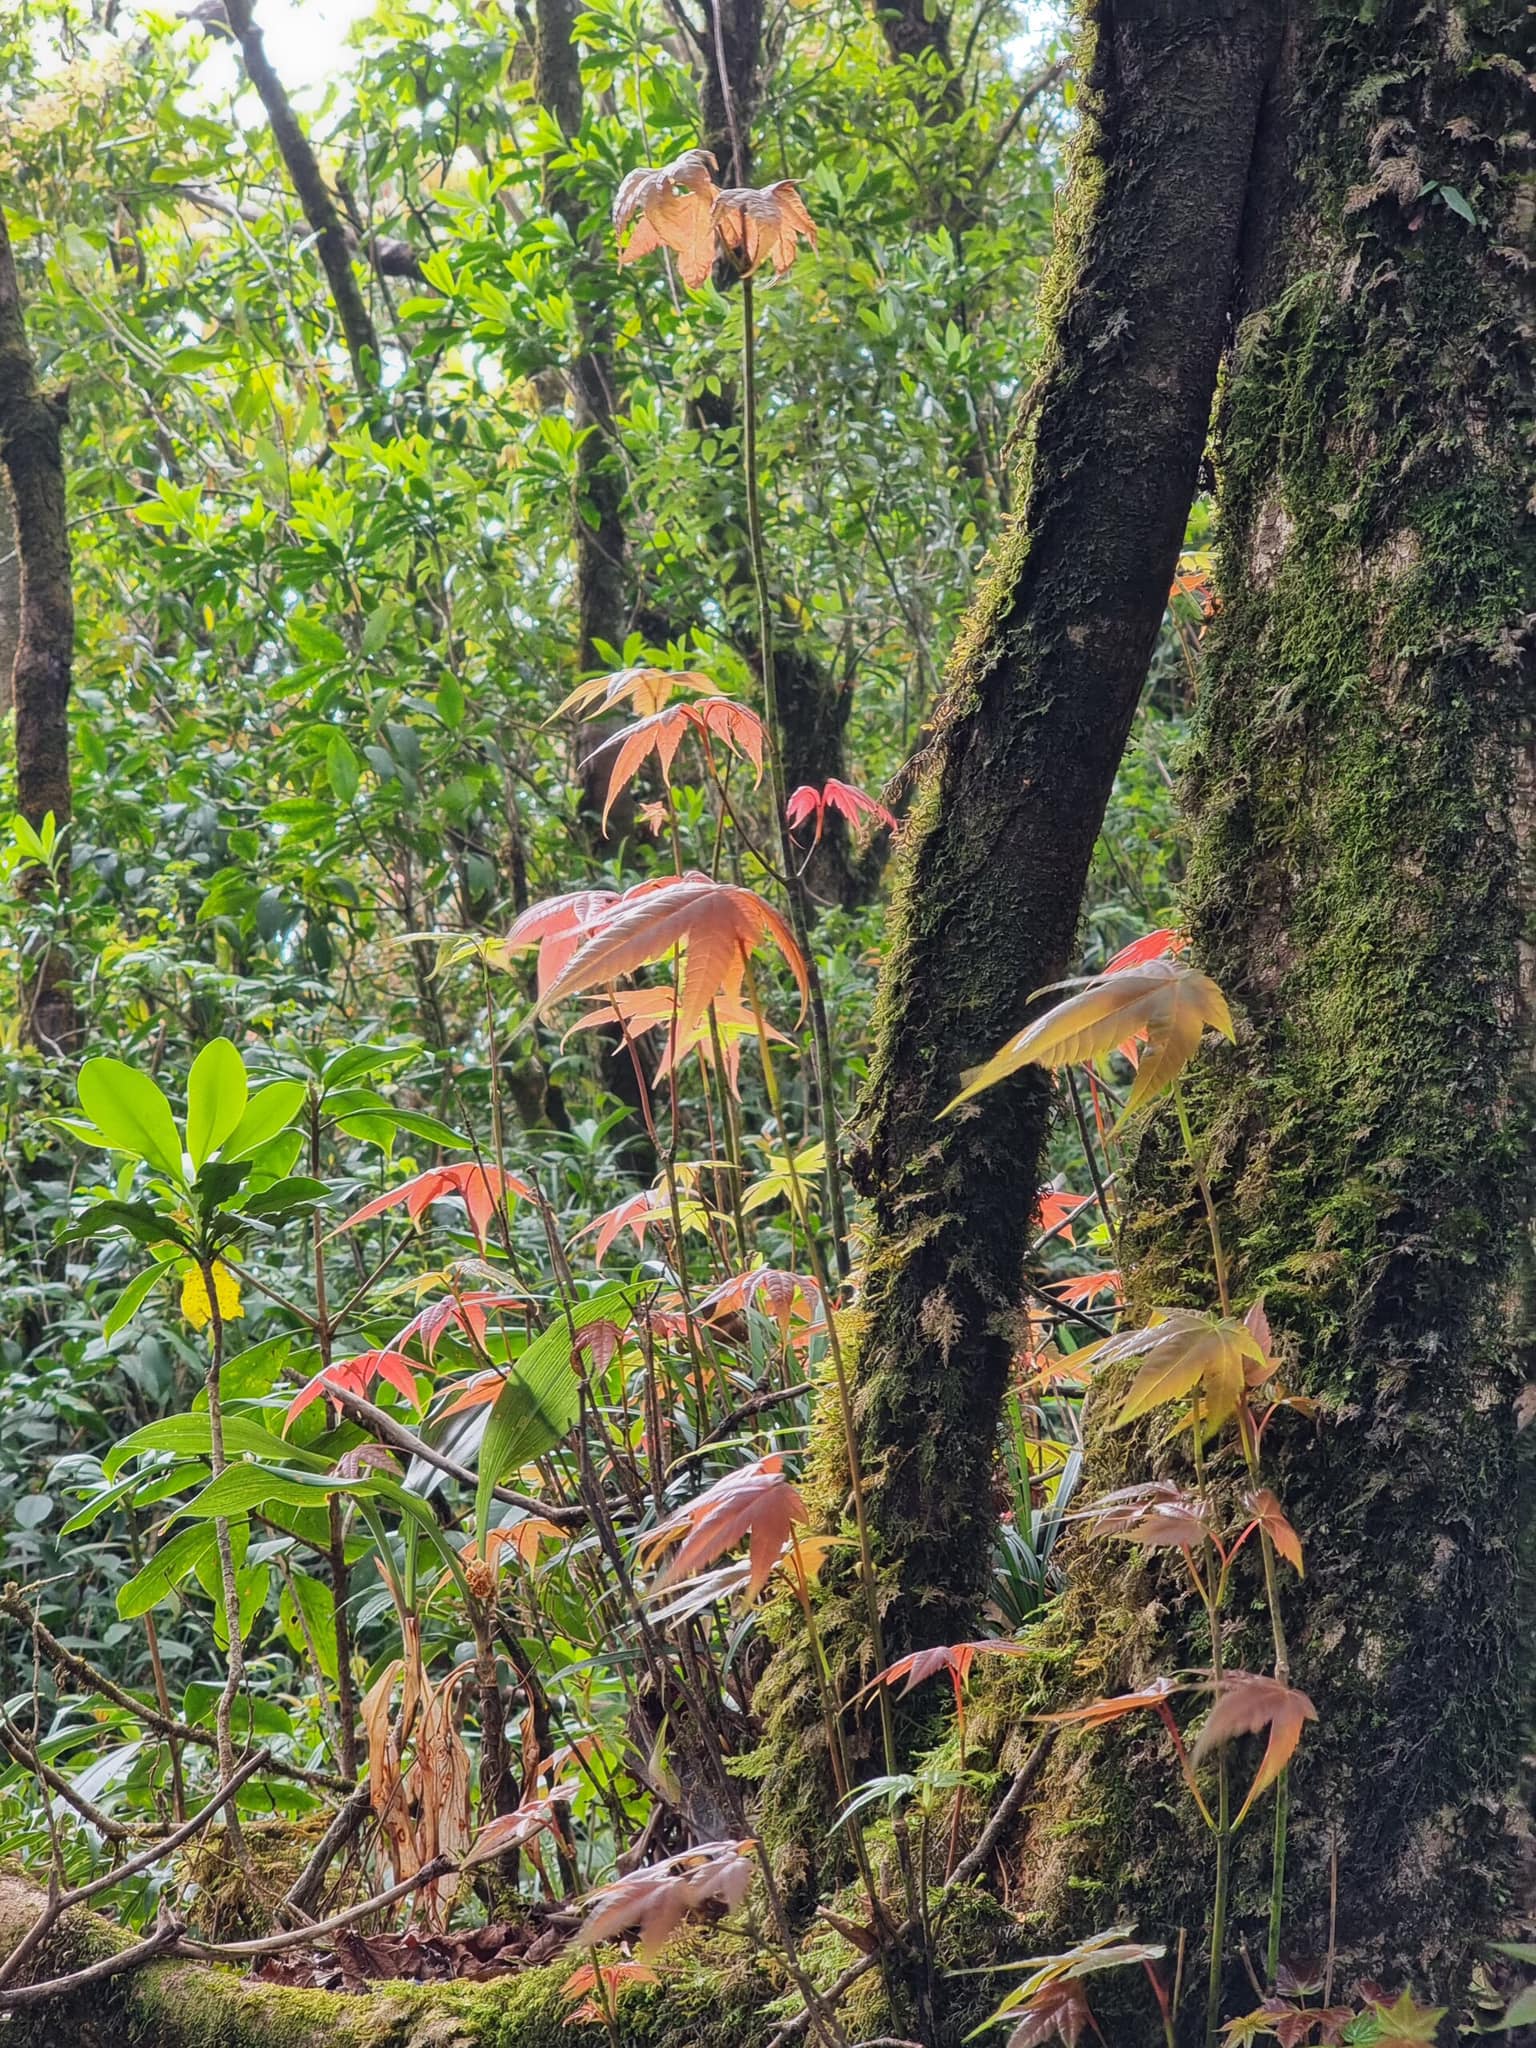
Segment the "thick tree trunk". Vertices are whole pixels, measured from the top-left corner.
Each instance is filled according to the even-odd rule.
[[[1294,1678],[1319,1708],[1293,1771],[1284,1954],[1323,1954],[1336,1856],[1338,1987],[1360,1975],[1444,2003],[1464,1992],[1477,1941],[1530,1928],[1531,1892],[1510,1861],[1524,1817],[1515,1784],[1531,1711],[1531,1461],[1517,1434],[1533,1333],[1532,896],[1536,821],[1533,263],[1529,9],[1519,0],[1455,10],[1402,1],[1372,10],[1303,9],[1254,203],[1262,222],[1220,421],[1221,613],[1210,634],[1186,793],[1194,833],[1188,906],[1198,959],[1232,997],[1240,1036],[1198,1069],[1195,1112],[1209,1134],[1239,1303],[1261,1292],[1293,1381],[1323,1404],[1317,1428],[1283,1421],[1274,1434],[1275,1484],[1306,1544],[1307,1579],[1285,1591]],[[1132,1917],[1149,1938],[1197,1932],[1210,1852],[1193,1828],[1180,1833],[1167,1758],[1151,1740],[1070,1742],[1019,1861],[1051,1934]],[[1110,1690],[1190,1661],[1197,1644],[1169,1580],[1112,1563],[1083,1549],[1069,1609],[1089,1687]],[[1208,1255],[1186,1185],[1150,1135],[1140,1160],[1141,1301],[1209,1301]],[[1262,1956],[1269,1810],[1242,1833],[1234,1937]],[[1120,1438],[1091,1439],[1088,1484],[1097,1490],[1140,1475]],[[1264,1630],[1249,1625],[1226,1647],[1236,1662],[1267,1669]],[[1230,2010],[1254,2003],[1236,1970]]]
[[[1102,0],[1090,13],[1081,132],[1048,297],[1054,334],[1019,468],[1020,523],[1002,544],[959,646],[912,810],[890,918],[858,1174],[873,1211],[855,1395],[867,1513],[886,1586],[885,1647],[888,1656],[975,1633],[993,1529],[992,1482],[1000,1399],[1015,1338],[1021,1260],[1050,1106],[1049,1088],[1026,1074],[994,1090],[974,1112],[938,1122],[962,1069],[994,1051],[1022,1022],[1032,993],[1069,970],[1090,857],[1160,622],[1197,475],[1228,318],[1255,131],[1278,34],[1268,0]],[[786,1650],[767,1684],[780,1695],[767,1819],[775,1844],[791,1854],[815,1827],[821,1749],[795,1653]],[[840,1515],[850,1487],[841,1455],[826,1448],[819,1473],[824,1507]],[[850,1586],[844,1625],[855,1656],[868,1655],[857,1589]]]
[[[68,709],[73,663],[74,611],[61,429],[67,416],[67,393],[40,388],[28,344],[19,284],[4,214],[0,208],[0,461],[19,570],[9,695],[14,715],[16,807],[35,831],[51,816],[61,832],[71,818]],[[54,1055],[71,1047],[78,1029],[62,932],[44,938],[30,968],[24,999],[26,1037]],[[38,894],[43,872],[34,866],[22,881],[23,890]]]

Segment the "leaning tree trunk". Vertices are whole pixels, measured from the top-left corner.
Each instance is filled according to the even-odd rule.
[[[1197,957],[1234,999],[1239,1044],[1208,1057],[1195,1081],[1242,1302],[1262,1292],[1291,1379],[1322,1404],[1317,1427],[1284,1419],[1273,1440],[1277,1488],[1306,1544],[1307,1579],[1286,1591],[1293,1675],[1319,1709],[1293,1773],[1284,1954],[1323,1955],[1335,1858],[1339,1989],[1359,1975],[1447,2003],[1464,1990],[1477,1941],[1530,1927],[1531,1898],[1510,1860],[1526,1821],[1515,1783],[1531,1713],[1531,1486],[1519,1430],[1533,1372],[1533,861],[1536,857],[1536,543],[1531,500],[1536,399],[1530,11],[1522,0],[1459,8],[1402,0],[1341,15],[1315,0],[1303,10],[1255,193],[1256,237],[1220,420],[1221,613],[1210,635],[1186,788],[1193,838],[1188,908]],[[1149,1938],[1197,1932],[1210,1852],[1168,1819],[1178,1797],[1154,1743],[1067,1742],[1019,1863],[1051,1934],[1132,1917]],[[1071,1607],[1089,1687],[1110,1690],[1202,1657],[1168,1580],[1081,1553]],[[1140,1152],[1140,1302],[1209,1300],[1199,1219],[1155,1131]],[[1262,1956],[1268,1813],[1243,1834],[1233,1940]],[[1114,1437],[1090,1445],[1089,1486],[1132,1477]],[[1266,1669],[1263,1631],[1237,1630],[1228,1655]],[[1237,1969],[1229,2007],[1253,2005]]]
[[[888,927],[862,1147],[854,1166],[873,1211],[855,1395],[868,1522],[886,1584],[883,1645],[888,1656],[975,1633],[994,1523],[992,1481],[1001,1395],[1017,1334],[1020,1264],[1050,1109],[1049,1088],[1025,1074],[995,1089],[975,1112],[938,1121],[962,1068],[993,1052],[1020,1024],[1033,992],[1069,971],[1088,864],[1155,641],[1194,490],[1228,316],[1259,107],[1278,35],[1271,0],[1101,0],[1090,16],[1080,136],[1046,302],[1053,332],[1016,479],[1021,520],[1002,544],[958,647],[909,824]],[[787,1649],[767,1683],[778,1700],[767,1801],[769,1830],[787,1854],[806,1838],[825,1793],[797,1655]],[[836,1516],[849,1496],[849,1475],[836,1448],[825,1451],[820,1476],[824,1506]],[[867,1656],[858,1590],[850,1584],[844,1623],[853,1659]]]

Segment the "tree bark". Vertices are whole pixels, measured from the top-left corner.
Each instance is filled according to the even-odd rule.
[[[618,455],[605,257],[586,229],[586,207],[575,175],[553,169],[546,174],[545,202],[569,230],[573,249],[567,282],[576,314],[577,345],[567,369],[574,428],[582,438],[578,454],[577,501],[573,509],[579,621],[579,665],[584,671],[603,666],[597,642],[622,647],[627,627],[626,545],[623,521],[624,476]],[[573,24],[581,10],[574,0],[537,0],[535,95],[564,137],[575,138],[582,122],[582,84]],[[604,770],[586,792],[587,808],[600,815]]]
[[[1229,313],[1259,106],[1278,44],[1270,0],[1102,0],[1089,11],[1081,133],[1046,298],[1053,334],[1016,481],[1021,520],[1000,546],[957,649],[909,820],[891,909],[856,1177],[870,1200],[872,1230],[854,1394],[867,1516],[885,1585],[884,1625],[887,1656],[975,1633],[993,1530],[992,1483],[1000,1402],[1020,1308],[1020,1265],[1050,1110],[1048,1086],[1026,1073],[992,1091],[975,1111],[938,1121],[963,1069],[995,1051],[1026,1017],[1031,994],[1069,970],[1088,865],[1161,619],[1196,480]],[[825,1802],[819,1740],[795,1651],[786,1648],[766,1684],[776,1705],[766,1819],[774,1844],[793,1858]],[[818,1490],[830,1517],[843,1514],[850,1484],[834,1430],[822,1432]],[[850,1581],[838,1633],[847,1662],[869,1654],[858,1588]]]
[[[1512,1860],[1527,1819],[1517,1787],[1532,1677],[1530,1462],[1516,1408],[1533,1372],[1532,883],[1536,828],[1536,544],[1530,497],[1536,392],[1528,13],[1522,0],[1497,0],[1462,15],[1393,0],[1374,11],[1302,7],[1255,185],[1240,334],[1219,417],[1220,612],[1209,633],[1185,794],[1193,837],[1187,908],[1198,961],[1234,999],[1239,1044],[1202,1057],[1192,1083],[1196,1129],[1206,1131],[1239,1305],[1262,1292],[1292,1383],[1323,1404],[1317,1427],[1281,1417],[1270,1448],[1273,1482],[1305,1544],[1307,1577],[1284,1586],[1293,1678],[1319,1709],[1292,1770],[1284,1955],[1325,1954],[1337,1858],[1337,1987],[1363,1976],[1442,2005],[1464,1994],[1480,1941],[1529,1930],[1530,1886]],[[1197,1921],[1210,1848],[1180,1821],[1165,1752],[1140,1737],[1067,1741],[1018,1861],[1044,1935],[1132,1918],[1149,1939]],[[1092,1695],[1195,1660],[1196,1632],[1167,1576],[1114,1564],[1103,1545],[1081,1548],[1060,1633]],[[1209,1250],[1165,1126],[1152,1127],[1136,1165],[1140,1302],[1210,1302]],[[1233,1938],[1261,1957],[1271,1821],[1267,1804],[1239,1837]],[[1085,1482],[1094,1492],[1146,1474],[1148,1446],[1093,1432]],[[1256,1585],[1227,1657],[1268,1669]],[[1238,1970],[1228,2010],[1255,2003]]]
[[[61,833],[71,819],[68,708],[73,662],[74,612],[61,429],[67,417],[67,391],[41,388],[28,344],[19,283],[4,213],[0,208],[0,459],[20,569],[10,693],[14,717],[17,810],[38,831],[50,815]],[[62,931],[44,938],[24,992],[26,1036],[55,1055],[72,1047],[78,1031]],[[40,897],[44,874],[34,865],[21,882],[24,893]],[[67,882],[67,867],[57,870],[61,886]]]
[[[353,245],[307,136],[266,53],[262,33],[254,21],[253,0],[224,0],[225,14],[239,44],[246,71],[266,111],[274,137],[315,242],[342,329],[359,393],[377,387],[381,360],[378,339],[353,260]]]

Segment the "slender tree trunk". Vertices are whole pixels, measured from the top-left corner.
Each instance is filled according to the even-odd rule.
[[[38,831],[50,815],[61,832],[71,819],[68,707],[73,662],[74,614],[62,441],[68,393],[40,388],[27,339],[20,289],[4,214],[0,209],[0,460],[20,572],[9,692],[14,713],[16,809]],[[47,1052],[68,1051],[78,1033],[62,931],[44,937],[30,967],[24,999],[26,1035]],[[22,890],[39,897],[45,876],[35,865],[24,875]],[[59,883],[67,884],[67,866],[59,866]]]
[[[1337,1990],[1362,1976],[1443,2004],[1463,1993],[1481,1940],[1529,1930],[1530,1890],[1512,1858],[1528,1820],[1516,1781],[1530,1717],[1532,1493],[1519,1422],[1533,1370],[1532,894],[1536,835],[1536,536],[1531,515],[1536,187],[1531,170],[1528,8],[1509,0],[1454,11],[1391,0],[1374,10],[1302,8],[1256,188],[1242,326],[1219,417],[1221,611],[1210,634],[1186,790],[1193,837],[1188,909],[1198,959],[1234,999],[1239,1044],[1203,1056],[1194,1085],[1242,1303],[1261,1292],[1292,1382],[1323,1404],[1317,1425],[1282,1416],[1272,1435],[1273,1482],[1304,1541],[1307,1578],[1285,1589],[1293,1678],[1318,1707],[1292,1773],[1283,1955],[1324,1955],[1337,1859]],[[1018,1861],[1048,1934],[1130,1918],[1152,1939],[1197,1927],[1210,1849],[1177,1823],[1178,1795],[1154,1739],[1068,1741]],[[1103,1545],[1080,1549],[1063,1633],[1091,1694],[1190,1662],[1195,1637],[1169,1579],[1113,1563]],[[1140,1302],[1210,1300],[1208,1248],[1164,1128],[1153,1128],[1138,1164]],[[1262,1958],[1271,1848],[1269,1806],[1239,1835],[1232,1940]],[[1086,1482],[1096,1491],[1146,1472],[1146,1446],[1094,1433]],[[1249,1622],[1226,1647],[1233,1662],[1267,1670],[1266,1634]],[[1228,2011],[1255,2003],[1237,1968]]]
[[[628,603],[623,517],[624,475],[617,451],[611,335],[605,287],[610,264],[587,231],[586,206],[577,179],[568,171],[551,171],[546,174],[545,201],[568,229],[574,246],[567,282],[576,312],[577,344],[567,370],[574,428],[582,438],[578,454],[577,501],[573,509],[579,617],[579,666],[585,670],[603,665],[596,643],[621,647],[627,631]],[[581,10],[574,0],[537,0],[536,97],[564,136],[576,137],[582,121],[582,84],[573,24]],[[587,794],[589,809],[600,815],[605,774],[601,772]]]
[[[239,45],[247,74],[264,106],[276,142],[312,234],[342,329],[359,393],[373,389],[378,383],[380,360],[378,337],[353,260],[353,244],[308,138],[265,51],[262,31],[255,25],[252,0],[225,0],[225,14]]]
[[[992,1483],[1000,1400],[1018,1331],[1020,1264],[1050,1109],[1049,1088],[1028,1073],[992,1091],[975,1112],[937,1121],[962,1069],[994,1051],[1024,1020],[1032,993],[1069,971],[1089,861],[1162,615],[1197,476],[1228,319],[1254,136],[1278,35],[1270,0],[1102,0],[1089,14],[1081,130],[1047,300],[1054,334],[1018,469],[1019,525],[1001,545],[957,650],[909,821],[889,922],[862,1143],[854,1168],[872,1208],[855,1396],[868,1518],[887,1586],[884,1645],[890,1655],[975,1633],[993,1530]],[[796,1654],[787,1649],[766,1684],[777,1708],[767,1826],[787,1854],[811,1836],[823,1797],[819,1744]],[[819,1479],[825,1510],[841,1515],[850,1482],[829,1429]],[[867,1654],[856,1587],[838,1628],[845,1664]]]

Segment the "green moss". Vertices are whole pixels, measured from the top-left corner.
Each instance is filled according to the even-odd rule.
[[[1191,1082],[1196,1124],[1208,1137],[1239,1304],[1262,1292],[1294,1384],[1321,1402],[1322,1422],[1280,1417],[1268,1445],[1274,1481],[1307,1546],[1308,1580],[1284,1587],[1296,1676],[1320,1707],[1294,1772],[1286,1947],[1311,1954],[1327,1946],[1330,1858],[1340,1858],[1339,1940],[1350,1970],[1455,1996],[1478,1938],[1496,1929],[1508,1898],[1511,1797],[1530,1701],[1530,1474],[1512,1403],[1531,1371],[1532,1022],[1520,951],[1533,937],[1532,691],[1525,621],[1536,606],[1536,534],[1527,505],[1536,396],[1525,294],[1508,248],[1527,234],[1526,110],[1502,53],[1522,31],[1516,0],[1484,0],[1449,17],[1386,1],[1374,11],[1315,9],[1283,96],[1300,110],[1282,212],[1257,228],[1259,303],[1241,325],[1219,415],[1221,614],[1209,634],[1184,789],[1193,835],[1186,908],[1199,960],[1235,1001],[1239,1044],[1203,1055]],[[1045,1939],[1125,1916],[1161,1939],[1198,1926],[1210,1854],[1154,1724],[1063,1739],[1019,1863]],[[1051,1633],[1077,1651],[1068,1698],[1085,1698],[1203,1658],[1202,1632],[1173,1576],[1084,1545]],[[1136,1297],[1210,1304],[1215,1289],[1201,1213],[1166,1122],[1146,1134],[1132,1175]],[[1176,1449],[1130,1431],[1092,1440],[1088,1484],[1098,1489],[1182,1466]],[[1238,1837],[1234,1935],[1261,1952],[1269,1832],[1263,1815]],[[1263,1670],[1268,1654],[1256,1585],[1243,1583],[1228,1659]],[[1476,226],[1419,188],[1444,182],[1475,206]],[[1409,153],[1414,186],[1387,168]]]

